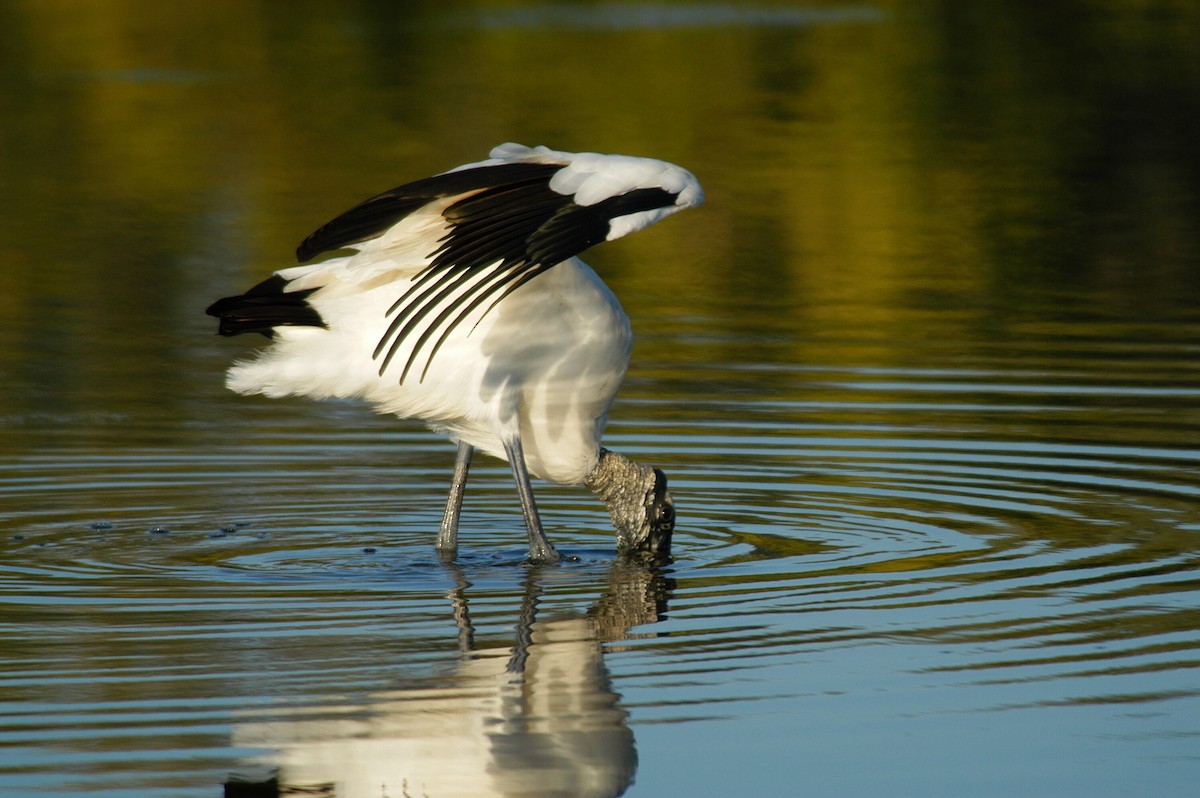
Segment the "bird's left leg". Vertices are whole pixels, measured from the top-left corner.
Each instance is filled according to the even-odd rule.
[[[504,447],[509,460],[520,499],[529,537],[529,559],[536,563],[558,563],[560,556],[545,535],[536,506],[520,440],[519,434],[514,434],[504,439]]]
[[[459,441],[454,473],[450,491],[437,539],[436,548],[443,558],[452,559],[457,551],[457,533],[465,486],[473,453],[473,447],[465,442]]]

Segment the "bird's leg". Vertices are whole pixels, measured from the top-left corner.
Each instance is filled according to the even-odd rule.
[[[453,559],[457,549],[457,532],[466,482],[474,448],[469,444],[459,441],[454,473],[450,491],[437,539],[436,548],[444,558]]]
[[[536,563],[557,563],[560,558],[557,552],[545,535],[536,506],[519,436],[515,434],[503,442],[512,469],[529,536],[529,559]]]

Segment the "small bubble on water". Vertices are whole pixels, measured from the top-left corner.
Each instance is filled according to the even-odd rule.
[[[361,550],[365,554],[375,554],[378,550],[374,547],[366,547]]]
[[[159,535],[169,534],[170,530],[166,527],[162,526],[157,526],[148,530],[148,534]]]
[[[113,524],[107,521],[96,521],[89,525],[90,529],[97,531],[108,531],[113,529]]]

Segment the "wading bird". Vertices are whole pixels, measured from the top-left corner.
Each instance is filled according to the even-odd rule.
[[[558,483],[586,485],[606,503],[615,527],[619,552],[661,559],[668,556],[675,515],[664,473],[599,446],[609,407],[626,373],[632,346],[630,323],[614,294],[577,255],[595,244],[634,232],[704,199],[700,185],[689,171],[659,160],[626,156],[560,152],[508,143],[495,148],[488,159],[395,188],[364,201],[315,231],[296,250],[302,264],[324,251],[349,248],[354,254],[281,270],[243,294],[216,301],[206,312],[220,319],[219,334],[262,333],[273,341],[252,359],[233,364],[226,385],[237,393],[366,399],[379,412],[420,420],[458,443],[458,456],[436,547],[447,557],[455,555],[462,499],[473,452],[477,449],[510,462],[528,532],[530,561],[555,563],[560,556],[544,534],[530,483],[530,474]]]

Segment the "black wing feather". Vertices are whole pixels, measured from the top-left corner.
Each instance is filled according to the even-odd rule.
[[[573,256],[605,240],[609,231],[609,222],[613,219],[625,215],[674,205],[676,195],[659,188],[635,189],[588,206],[581,206],[569,203],[542,224],[527,243],[527,256],[534,262],[553,265]]]
[[[297,249],[297,260],[306,262],[322,252],[340,248],[377,237],[407,216],[432,201],[448,197],[523,180],[546,181],[561,168],[560,164],[513,163],[480,167],[438,175],[403,185],[368,199],[324,225],[307,237]]]

